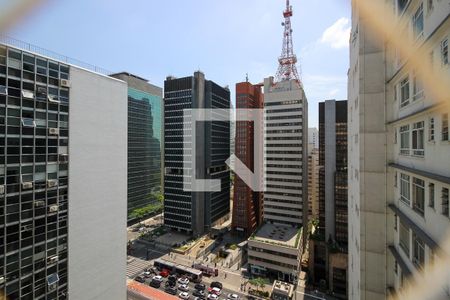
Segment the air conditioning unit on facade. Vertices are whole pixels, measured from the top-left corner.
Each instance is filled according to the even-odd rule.
[[[59,135],[59,129],[57,128],[49,128],[49,134],[52,135]]]
[[[70,81],[66,79],[60,79],[60,85],[61,87],[65,87],[69,88],[70,86]]]
[[[0,185],[0,193],[2,196],[5,192],[5,186],[4,185]]]
[[[47,97],[48,101],[55,103],[60,103],[60,101],[59,101],[57,96],[49,95]]]
[[[34,202],[35,207],[41,207],[45,206],[45,201],[39,200],[38,200]]]
[[[57,255],[53,255],[55,256],[51,256],[47,258],[47,262],[50,263],[54,263],[58,262],[58,258],[59,259]]]
[[[31,182],[23,182],[22,185],[22,189],[31,189],[33,187],[33,183]]]
[[[51,205],[49,208],[49,212],[52,213],[58,212],[59,208],[59,206],[57,205]]]
[[[52,187],[56,187],[58,185],[58,181],[56,180],[47,180],[47,187],[51,188]]]

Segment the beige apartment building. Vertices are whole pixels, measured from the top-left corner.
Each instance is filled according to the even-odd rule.
[[[349,270],[349,299],[384,299],[410,287],[419,287],[434,263],[439,266],[446,266],[440,261],[450,254],[443,251],[442,244],[447,239],[450,226],[449,203],[450,175],[449,108],[432,96],[431,87],[421,84],[420,76],[411,66],[411,62],[399,56],[391,41],[376,37],[371,33],[353,5],[350,45],[350,64],[348,86],[348,145],[349,149],[348,162]],[[416,41],[415,48],[430,46],[427,61],[436,71],[440,68],[449,74],[448,42],[450,38],[450,0],[391,0],[392,7],[399,19],[407,25],[396,28],[402,35],[411,35]],[[448,299],[450,295],[450,280],[448,274],[442,285],[429,291],[426,299]]]

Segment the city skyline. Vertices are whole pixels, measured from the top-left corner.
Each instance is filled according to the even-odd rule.
[[[212,77],[222,86],[229,85],[233,102],[235,98],[234,83],[244,81],[247,72],[252,83],[262,82],[264,78],[275,75],[278,63],[277,58],[281,52],[283,18],[281,14],[285,1],[223,1],[211,3],[204,0],[194,2],[168,1],[154,3],[139,1],[131,6],[126,2],[110,5],[110,1],[82,1],[74,3],[50,1],[38,9],[26,20],[7,33],[11,36],[82,61],[98,65],[113,72],[128,71],[148,79],[153,85],[162,86],[167,75],[180,76],[198,69]],[[325,0],[329,9],[323,10],[324,3],[293,0],[294,12],[293,26],[294,50],[298,58],[306,93],[310,100],[310,126],[317,126],[317,103],[324,99],[346,99],[346,76],[348,68],[348,44],[350,25],[350,6],[346,1]],[[175,35],[181,39],[182,51],[170,50],[168,34],[179,32],[179,24],[183,24],[183,35]],[[318,19],[313,16],[320,13],[323,17]],[[205,36],[211,42],[205,44]],[[228,16],[231,8],[234,14]],[[225,21],[230,26],[223,26]],[[174,5],[180,9],[173,10]],[[96,26],[100,22],[104,26]],[[143,34],[147,28],[148,34]]]

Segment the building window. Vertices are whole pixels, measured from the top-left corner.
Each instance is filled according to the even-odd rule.
[[[442,206],[442,214],[446,216],[449,216],[449,189],[447,188],[442,188],[441,202]]]
[[[413,262],[416,267],[421,268],[422,268],[424,264],[425,250],[425,245],[423,241],[415,234],[413,234]]]
[[[425,182],[422,180],[417,178],[413,178],[413,209],[418,213],[423,216],[424,214],[425,191]]]
[[[423,122],[418,122],[413,124],[412,137],[412,144],[413,154],[417,156],[424,156],[424,122],[422,121]]]
[[[413,84],[413,101],[423,98],[424,94],[422,82],[418,79],[416,73],[414,73]]]
[[[398,229],[398,221],[397,214],[394,214],[394,230],[397,231]]]
[[[405,125],[400,127],[400,135],[401,141],[400,150],[400,154],[405,155],[409,155],[410,153],[410,138],[409,125]]]
[[[409,229],[401,220],[400,223],[399,244],[400,246],[407,256],[409,257],[410,242]]]
[[[6,95],[8,94],[7,87],[3,85],[0,85],[0,95]]]
[[[443,65],[448,65],[449,61],[448,56],[448,39],[446,39],[441,42],[441,60]]]
[[[36,124],[34,120],[29,118],[22,118],[22,125],[25,127],[36,127]]]
[[[398,185],[398,172],[395,172],[394,179],[394,187],[397,187]]]
[[[449,122],[448,113],[446,113],[442,115],[442,141],[449,141]]]
[[[423,3],[421,3],[419,7],[416,11],[413,17],[413,28],[414,36],[417,38],[423,36],[424,23],[423,12]]]
[[[396,260],[394,263],[394,273],[397,274],[398,274],[398,264]]]
[[[433,142],[435,139],[435,120],[432,116],[430,119],[429,117],[429,128],[428,130],[429,136],[428,140],[431,142]]]
[[[434,5],[433,0],[427,0],[427,8],[429,14],[434,8]]]
[[[434,208],[435,196],[435,187],[434,183],[429,183],[429,206],[430,208]]]
[[[403,107],[407,106],[409,103],[410,94],[409,81],[409,77],[407,77],[401,81],[400,86],[400,93],[401,99],[400,106]]]
[[[405,203],[409,205],[410,205],[410,176],[405,174],[401,174],[400,183],[400,199]]]

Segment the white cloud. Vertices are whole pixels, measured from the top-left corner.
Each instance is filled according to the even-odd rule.
[[[351,28],[349,19],[343,17],[338,20],[324,31],[320,40],[321,43],[330,45],[333,49],[339,49],[348,47],[349,40]]]
[[[328,94],[328,97],[333,98],[331,97],[335,97],[339,92],[339,89],[335,89],[331,90]]]

